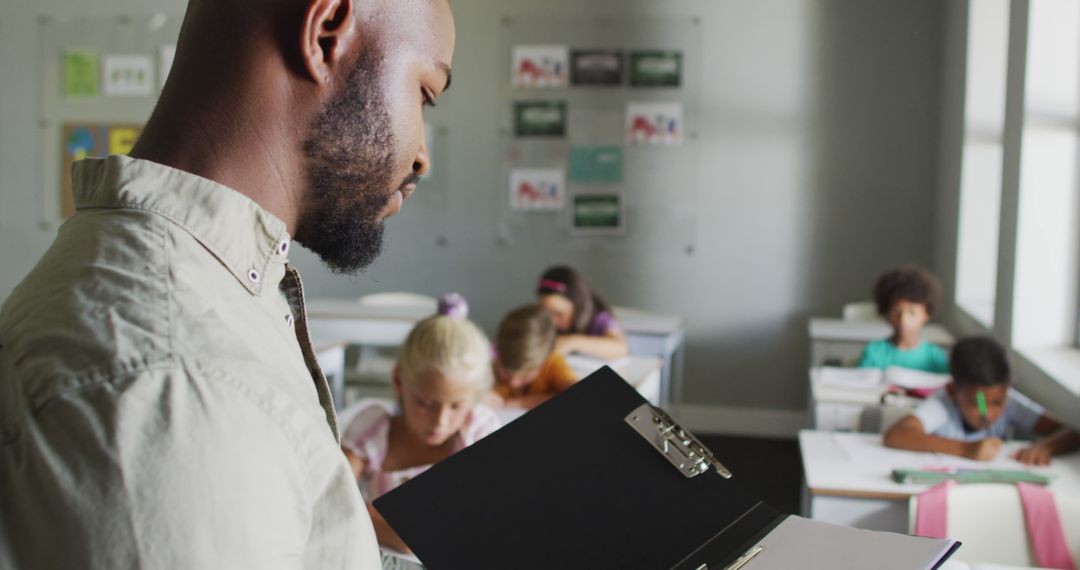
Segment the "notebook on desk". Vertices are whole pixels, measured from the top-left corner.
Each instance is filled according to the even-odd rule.
[[[609,368],[603,368],[530,412],[375,501],[375,507],[428,568],[570,568],[725,569],[767,570],[791,567],[791,560],[799,560],[804,567],[855,568],[936,568],[958,546],[956,542],[860,530],[784,515],[756,498],[722,462],[662,411],[653,407]]]

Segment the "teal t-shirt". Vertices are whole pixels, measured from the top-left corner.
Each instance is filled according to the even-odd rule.
[[[884,369],[893,366],[897,366],[937,373],[949,373],[948,357],[946,351],[940,347],[926,341],[921,342],[917,347],[910,349],[900,349],[888,339],[869,342],[865,348],[859,363],[859,367]]]

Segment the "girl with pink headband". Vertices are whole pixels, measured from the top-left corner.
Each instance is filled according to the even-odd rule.
[[[564,355],[574,352],[606,360],[613,360],[626,356],[629,352],[626,339],[608,304],[593,291],[585,279],[570,266],[555,266],[546,270],[541,276],[537,288],[538,302],[551,316],[559,333],[554,349],[555,353]]]

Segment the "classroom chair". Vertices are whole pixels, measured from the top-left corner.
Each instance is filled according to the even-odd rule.
[[[913,405],[907,405],[881,404],[874,406],[866,406],[860,413],[858,425],[858,431],[861,433],[883,433],[889,429],[892,425],[901,419],[912,413]]]
[[[345,397],[344,406],[360,398],[367,397],[393,398],[392,379],[392,372],[397,356],[398,347],[351,345],[346,352]],[[390,308],[399,307],[420,307],[435,315],[437,309],[437,301],[434,297],[408,292],[384,292],[360,296],[358,303],[365,306]]]
[[[969,484],[961,485],[950,482],[911,498],[909,505],[909,533],[916,534],[918,524],[920,500],[933,503],[935,492],[940,500],[943,488],[947,498],[945,520],[930,521],[932,526],[943,524],[944,535],[962,542],[962,546],[954,556],[956,560],[972,563],[986,563],[1019,566],[1040,566],[1032,547],[1020,493],[1017,486],[1012,484]],[[1074,561],[1080,560],[1080,498],[1051,493],[1059,515],[1067,547]],[[923,527],[921,534],[935,534]]]
[[[870,322],[883,320],[878,313],[876,304],[872,301],[862,301],[845,304],[842,311],[842,316],[843,320],[847,321]]]

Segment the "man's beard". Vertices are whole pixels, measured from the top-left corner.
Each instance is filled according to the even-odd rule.
[[[315,253],[336,273],[356,273],[373,262],[382,250],[383,223],[380,216],[392,195],[391,177],[394,165],[394,138],[386,103],[377,87],[381,55],[370,48],[361,55],[342,92],[325,106],[313,122],[303,145],[307,187],[297,222],[295,240]],[[403,184],[415,181],[415,177],[409,177]]]

